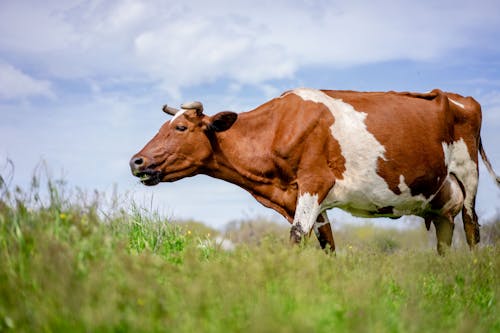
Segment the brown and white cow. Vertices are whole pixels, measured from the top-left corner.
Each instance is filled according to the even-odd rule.
[[[222,112],[212,116],[204,115],[201,103],[197,102],[182,105],[181,111],[165,106],[164,111],[175,116],[162,126],[158,133],[130,162],[132,173],[146,185],[154,185],[200,174],[204,174],[236,184],[251,193],[260,203],[279,212],[292,224],[290,237],[293,242],[298,242],[313,229],[322,247],[336,248],[326,210],[337,207],[361,217],[400,217],[404,215],[423,216],[428,230],[432,221],[435,225],[440,253],[451,244],[455,216],[462,211],[467,242],[472,247],[479,242],[479,226],[474,207],[478,181],[478,151],[490,173],[496,177],[482,147],[480,137],[481,115],[480,105],[472,98],[435,90],[429,93],[363,92],[319,90],[302,88],[287,92],[251,111],[242,113]]]

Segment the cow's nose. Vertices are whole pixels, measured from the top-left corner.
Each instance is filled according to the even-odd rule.
[[[135,157],[137,158],[133,158],[132,162],[135,166],[139,167],[143,165],[144,163],[144,159],[141,157]]]
[[[133,156],[129,163],[132,173],[134,173],[134,174],[141,171],[141,170],[146,164],[146,160],[144,157],[140,156]]]

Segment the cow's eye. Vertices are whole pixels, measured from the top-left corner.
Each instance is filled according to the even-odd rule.
[[[182,132],[186,130],[188,128],[185,126],[181,125],[177,125],[176,128],[177,131],[181,131]]]

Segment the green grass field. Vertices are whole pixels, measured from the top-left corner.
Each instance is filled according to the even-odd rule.
[[[10,190],[0,181],[0,332],[419,332],[500,332],[499,283],[500,253],[497,238],[491,238],[473,253],[459,242],[446,257],[437,256],[431,237],[424,229],[403,231],[385,230],[370,226],[345,228],[336,232],[339,249],[336,255],[328,255],[318,249],[314,239],[299,247],[290,247],[287,242],[288,226],[261,222],[235,223],[228,227],[228,236],[237,244],[232,251],[224,250],[215,240],[216,231],[197,223],[173,223],[136,206],[114,208],[103,211],[101,207],[102,198],[97,195],[90,197],[80,194],[65,196],[62,186],[50,182],[45,200],[39,194],[40,185],[35,180],[32,189],[26,192],[19,189]],[[498,233],[498,223],[483,229],[483,240],[487,231]],[[455,234],[464,234],[460,224]]]

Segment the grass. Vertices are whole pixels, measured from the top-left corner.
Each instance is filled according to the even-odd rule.
[[[445,257],[438,256],[420,231],[386,231],[374,227],[352,228],[338,231],[341,250],[335,255],[326,255],[311,241],[300,247],[290,247],[286,242],[287,231],[270,225],[272,233],[256,238],[254,231],[249,242],[241,241],[248,230],[248,223],[228,227],[237,245],[232,251],[224,251],[214,240],[216,232],[196,223],[175,224],[134,205],[102,211],[103,196],[86,197],[80,193],[69,199],[61,184],[49,181],[46,201],[42,201],[37,185],[27,193],[18,189],[8,191],[4,182],[0,183],[0,309],[0,332],[333,332],[500,332],[499,291],[499,243],[491,243],[472,252],[459,245]],[[254,229],[265,235],[265,224],[254,222]]]

